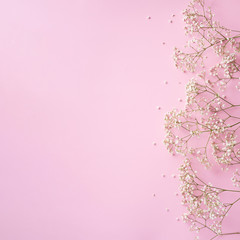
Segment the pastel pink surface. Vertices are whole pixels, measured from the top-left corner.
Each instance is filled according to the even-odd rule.
[[[0,239],[7,240],[97,240],[126,240],[193,239],[193,233],[189,232],[188,226],[175,220],[183,213],[179,196],[174,196],[178,189],[178,180],[170,176],[177,173],[177,167],[180,160],[170,156],[162,143],[164,134],[163,127],[164,113],[175,107],[183,107],[184,101],[179,103],[178,98],[185,98],[184,93],[187,77],[175,68],[171,56],[174,45],[183,46],[185,42],[181,12],[186,6],[188,0],[144,0],[140,1],[132,0],[111,1],[107,0],[59,0],[23,1],[11,0],[0,3],[0,27],[1,31],[0,46],[0,109],[1,113],[0,126],[0,190],[1,194],[0,215]],[[240,2],[236,0],[222,1],[209,1],[222,25],[240,29],[238,18]]]

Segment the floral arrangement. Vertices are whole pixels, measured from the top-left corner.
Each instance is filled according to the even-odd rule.
[[[240,239],[240,232],[223,232],[225,219],[235,205],[240,204],[240,172],[237,168],[240,164],[240,142],[239,138],[240,126],[240,104],[235,102],[240,89],[240,31],[232,30],[220,25],[214,18],[214,14],[211,9],[206,7],[204,0],[192,0],[183,12],[185,27],[185,33],[190,39],[185,47],[185,52],[175,47],[173,56],[176,67],[190,74],[191,78],[186,85],[186,104],[184,110],[174,109],[165,115],[165,127],[166,135],[164,142],[169,152],[173,154],[181,154],[184,158],[183,162],[179,169],[180,187],[182,198],[182,204],[186,207],[186,211],[183,215],[183,221],[189,223],[191,230],[198,232],[204,229],[213,233],[211,239],[215,239],[221,236],[239,234]],[[207,178],[213,169],[222,173],[231,174],[229,187],[219,186],[219,182],[213,183],[207,182]],[[201,165],[203,170],[198,171]],[[216,63],[209,67],[212,62]],[[231,195],[226,197],[226,193]]]

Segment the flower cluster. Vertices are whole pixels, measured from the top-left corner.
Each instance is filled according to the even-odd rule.
[[[183,71],[186,70],[192,72],[194,72],[198,61],[200,57],[198,53],[190,53],[190,54],[182,52],[182,51],[177,48],[174,48],[174,53],[173,58],[175,62],[175,66]]]
[[[183,221],[191,224],[191,230],[199,231],[204,228],[208,228],[219,236],[222,232],[221,228],[223,219],[226,215],[228,209],[220,200],[219,196],[223,191],[219,189],[215,188],[210,184],[206,184],[200,180],[196,174],[196,171],[193,171],[190,160],[186,159],[179,169],[180,173],[180,179],[182,183],[180,187],[181,191],[183,197],[182,204],[186,206],[188,211],[187,213],[183,214]]]
[[[220,164],[229,165],[233,162],[238,162],[238,157],[235,156],[235,150],[236,140],[236,136],[231,132],[226,131],[224,134],[224,139],[223,137],[222,139],[223,135],[219,138],[217,138],[212,141],[213,155],[218,163]]]
[[[235,187],[240,187],[240,174],[238,169],[236,169],[233,174],[233,177],[231,179]]]

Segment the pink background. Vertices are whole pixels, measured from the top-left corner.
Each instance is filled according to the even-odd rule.
[[[178,189],[178,180],[170,176],[177,173],[178,161],[169,155],[163,144],[163,119],[165,113],[175,107],[183,107],[183,103],[178,102],[178,98],[183,98],[187,77],[175,68],[171,56],[174,45],[182,47],[185,41],[181,12],[189,1],[185,0],[43,0],[9,0],[0,2],[0,109],[1,113],[0,126],[0,240],[169,240],[178,239],[192,240],[194,234],[188,231],[188,226],[175,220],[183,211],[180,202],[180,197],[174,196]],[[239,16],[240,0],[208,0],[222,24],[240,30]],[[161,111],[157,110],[157,106],[161,106]],[[228,239],[240,239],[236,236]]]

